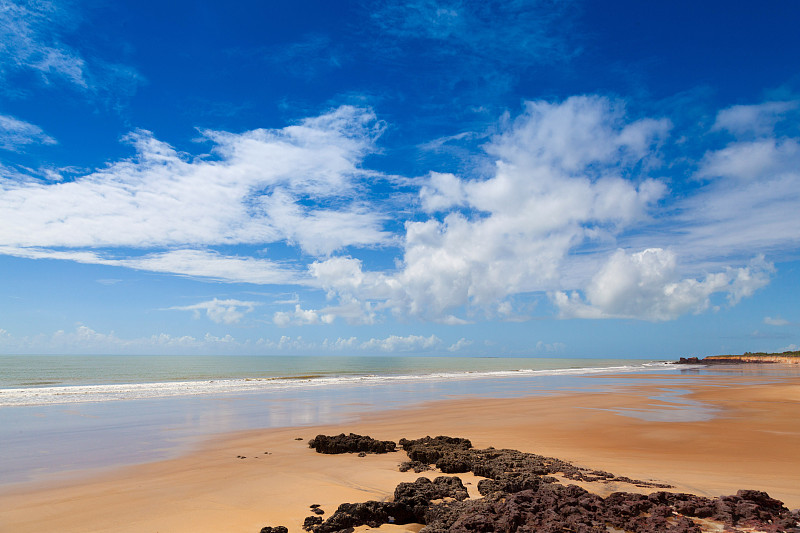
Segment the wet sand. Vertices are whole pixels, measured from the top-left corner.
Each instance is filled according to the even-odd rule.
[[[623,376],[630,384],[609,392],[572,393],[516,399],[467,399],[432,403],[416,409],[380,412],[352,423],[329,426],[260,430],[230,434],[199,443],[193,451],[179,458],[112,470],[85,478],[11,486],[0,489],[0,531],[51,532],[209,532],[256,533],[265,525],[284,525],[297,533],[312,504],[320,504],[328,517],[340,503],[388,498],[399,481],[413,481],[419,474],[398,472],[396,465],[407,458],[403,452],[360,458],[354,455],[325,456],[308,449],[307,440],[320,433],[356,432],[387,441],[441,434],[470,438],[476,447],[512,448],[555,457],[622,476],[673,484],[677,490],[708,496],[731,494],[742,488],[765,490],[792,509],[800,507],[800,454],[800,377],[760,376],[636,376]],[[585,488],[604,494],[617,490],[633,490],[630,485],[583,484]],[[476,479],[470,475],[459,475],[475,495]]]

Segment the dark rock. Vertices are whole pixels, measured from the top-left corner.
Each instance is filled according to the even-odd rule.
[[[323,519],[318,516],[309,516],[305,518],[302,528],[306,531],[312,531],[316,527],[323,523]]]
[[[318,435],[313,439],[309,441],[309,447],[313,448],[319,453],[330,454],[353,453],[383,453],[394,452],[396,448],[396,444],[392,441],[380,441],[367,436],[364,436],[351,433],[348,435],[342,434],[334,436]]]
[[[427,436],[423,438],[414,440],[400,439],[399,443],[412,461],[418,461],[425,464],[433,464],[438,462],[445,454],[458,452],[467,450],[473,447],[471,443],[468,439],[441,436],[433,437]]]
[[[427,464],[423,463],[419,461],[405,461],[400,464],[398,468],[400,472],[406,472],[412,470],[416,473],[420,473],[424,471],[432,470],[431,466]]]
[[[282,526],[277,526],[273,527],[263,527],[260,531],[260,533],[288,533],[288,529],[286,527]]]
[[[386,523],[405,524],[414,522],[415,518],[405,504],[394,502],[387,502],[369,501],[362,503],[346,503],[339,506],[334,514],[320,525],[314,528],[314,533],[334,533],[364,525],[374,528]]]
[[[397,486],[394,493],[394,502],[405,505],[414,516],[419,523],[423,520],[427,509],[433,500],[438,500],[449,498],[460,501],[468,498],[468,492],[458,477],[439,476],[432,481],[422,476],[412,483],[402,483]]]
[[[319,504],[311,504],[309,507],[312,509],[318,508],[322,506]]]
[[[318,507],[314,508],[313,508],[312,512],[317,515],[324,515],[325,513],[325,511]]]
[[[477,487],[480,494],[485,496],[494,492],[500,492],[513,493],[525,490],[536,490],[542,482],[542,477],[535,474],[520,472],[507,473],[499,475],[496,479],[488,479],[480,480]]]
[[[496,480],[508,474],[520,474],[526,479],[522,482],[517,475],[504,478],[505,489],[489,484],[484,484],[484,491],[505,490],[510,492],[535,488],[536,484],[532,476],[545,476],[551,474],[562,474],[565,478],[577,481],[608,483],[612,482],[627,483],[641,487],[672,488],[668,485],[622,477],[617,477],[608,472],[580,468],[559,459],[513,450],[488,448],[483,450],[473,449],[470,440],[443,436],[436,436],[413,440],[401,439],[399,443],[409,456],[411,464],[433,464],[444,473],[456,473],[471,472],[478,476]],[[549,478],[544,482],[553,482]]]
[[[574,485],[564,486],[548,474],[559,474],[570,479],[604,483],[615,482],[659,486],[655,483],[633,480],[602,471],[580,468],[560,460],[514,450],[474,450],[468,440],[440,437],[411,440],[402,439],[400,443],[409,455],[408,470],[413,465],[434,463],[453,470],[467,468],[477,475],[485,478],[477,484],[483,498],[470,500],[460,478],[441,476],[432,481],[422,477],[411,483],[400,483],[395,490],[393,502],[370,502],[341,505],[329,519],[313,527],[314,533],[341,533],[363,525],[374,527],[387,523],[404,524],[414,522],[426,524],[422,533],[468,532],[543,533],[606,533],[611,529],[633,533],[701,533],[701,528],[693,519],[707,519],[723,522],[726,531],[800,532],[798,512],[789,512],[781,502],[760,491],[742,490],[735,495],[712,499],[694,495],[661,491],[647,495],[617,492],[603,498]]]

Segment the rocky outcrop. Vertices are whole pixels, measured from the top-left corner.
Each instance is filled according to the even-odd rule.
[[[724,525],[726,531],[800,532],[800,514],[791,512],[779,501],[760,491],[742,490],[735,495],[712,499],[694,495],[660,491],[647,495],[616,491],[605,499],[578,486],[560,484],[552,474],[596,482],[614,482],[651,486],[656,484],[619,477],[607,472],[583,469],[557,459],[511,450],[474,450],[468,440],[445,437],[399,441],[412,461],[471,472],[486,478],[477,485],[482,498],[469,500],[466,489],[458,477],[439,476],[432,481],[426,478],[398,485],[392,502],[369,502],[341,505],[329,519],[313,527],[313,533],[349,532],[359,526],[377,527],[383,524],[421,523],[425,525],[421,533],[514,532],[545,532],[606,533],[612,529],[632,533],[701,533],[699,519],[712,520]]]
[[[318,453],[329,454],[356,453],[375,453],[380,454],[396,451],[396,443],[392,441],[380,441],[367,436],[358,435],[353,433],[346,435],[344,433],[334,436],[318,435],[309,441],[309,447],[315,449]]]
[[[485,449],[473,449],[470,440],[443,436],[429,437],[414,440],[402,439],[398,442],[414,464],[433,464],[443,473],[458,473],[471,472],[478,476],[488,478],[502,484],[524,488],[536,488],[532,476],[545,476],[558,474],[568,479],[577,481],[609,483],[613,482],[630,484],[642,487],[663,488],[671,488],[668,485],[616,476],[607,472],[582,468],[558,459],[514,450],[489,448]],[[490,491],[494,484],[484,484],[484,491]]]
[[[320,525],[313,528],[314,533],[329,533],[347,531],[353,528],[365,525],[374,528],[386,523],[403,524],[423,522],[428,511],[435,501],[462,501],[468,497],[467,491],[459,478],[440,476],[432,481],[427,478],[420,478],[412,483],[402,483],[397,486],[394,493],[394,501],[390,502],[369,501],[355,504],[347,503],[340,505],[332,516]]]
[[[692,495],[661,492],[647,495],[618,492],[602,498],[574,485],[542,484],[538,488],[509,493],[498,491],[480,499],[472,500],[463,499],[427,500],[421,491],[415,491],[410,500],[387,502],[372,501],[358,504],[343,504],[330,519],[314,529],[314,533],[330,533],[346,531],[362,525],[374,527],[389,523],[404,524],[413,522],[426,524],[421,533],[512,532],[554,532],[606,533],[612,528],[632,533],[701,533],[700,525],[692,518],[703,518],[723,523],[728,531],[798,532],[799,515],[790,513],[781,503],[758,491],[740,491],[734,496],[712,499]],[[409,502],[420,502],[417,507]]]

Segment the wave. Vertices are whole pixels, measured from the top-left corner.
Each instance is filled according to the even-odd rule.
[[[28,406],[150,399],[217,395],[246,394],[307,388],[378,385],[395,383],[514,378],[519,377],[572,376],[601,374],[630,373],[658,370],[674,370],[677,366],[664,362],[654,362],[635,365],[601,367],[581,367],[543,370],[527,369],[486,371],[438,372],[423,374],[389,374],[339,375],[311,374],[280,377],[219,379],[215,380],[180,381],[116,384],[53,386],[39,386],[27,388],[12,388],[0,389],[0,407]]]

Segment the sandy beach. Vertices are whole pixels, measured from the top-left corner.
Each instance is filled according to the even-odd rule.
[[[477,447],[511,448],[559,458],[581,466],[610,471],[616,475],[671,484],[676,490],[707,496],[731,494],[742,488],[764,490],[793,509],[800,507],[800,455],[800,376],[651,376],[629,377],[631,384],[609,392],[574,392],[517,399],[463,399],[432,403],[419,408],[376,413],[344,425],[258,430],[230,434],[197,443],[191,452],[175,459],[115,469],[86,476],[7,486],[0,491],[0,531],[51,532],[209,532],[256,533],[264,526],[283,525],[298,533],[311,504],[319,504],[329,517],[340,503],[387,499],[400,481],[412,481],[423,474],[398,472],[397,465],[407,459],[403,451],[382,455],[321,455],[308,448],[307,441],[316,435],[353,432],[387,440],[438,435],[466,437]],[[618,490],[637,490],[632,485],[593,484],[583,486],[602,495]],[[472,474],[459,475],[475,497],[477,480]]]

